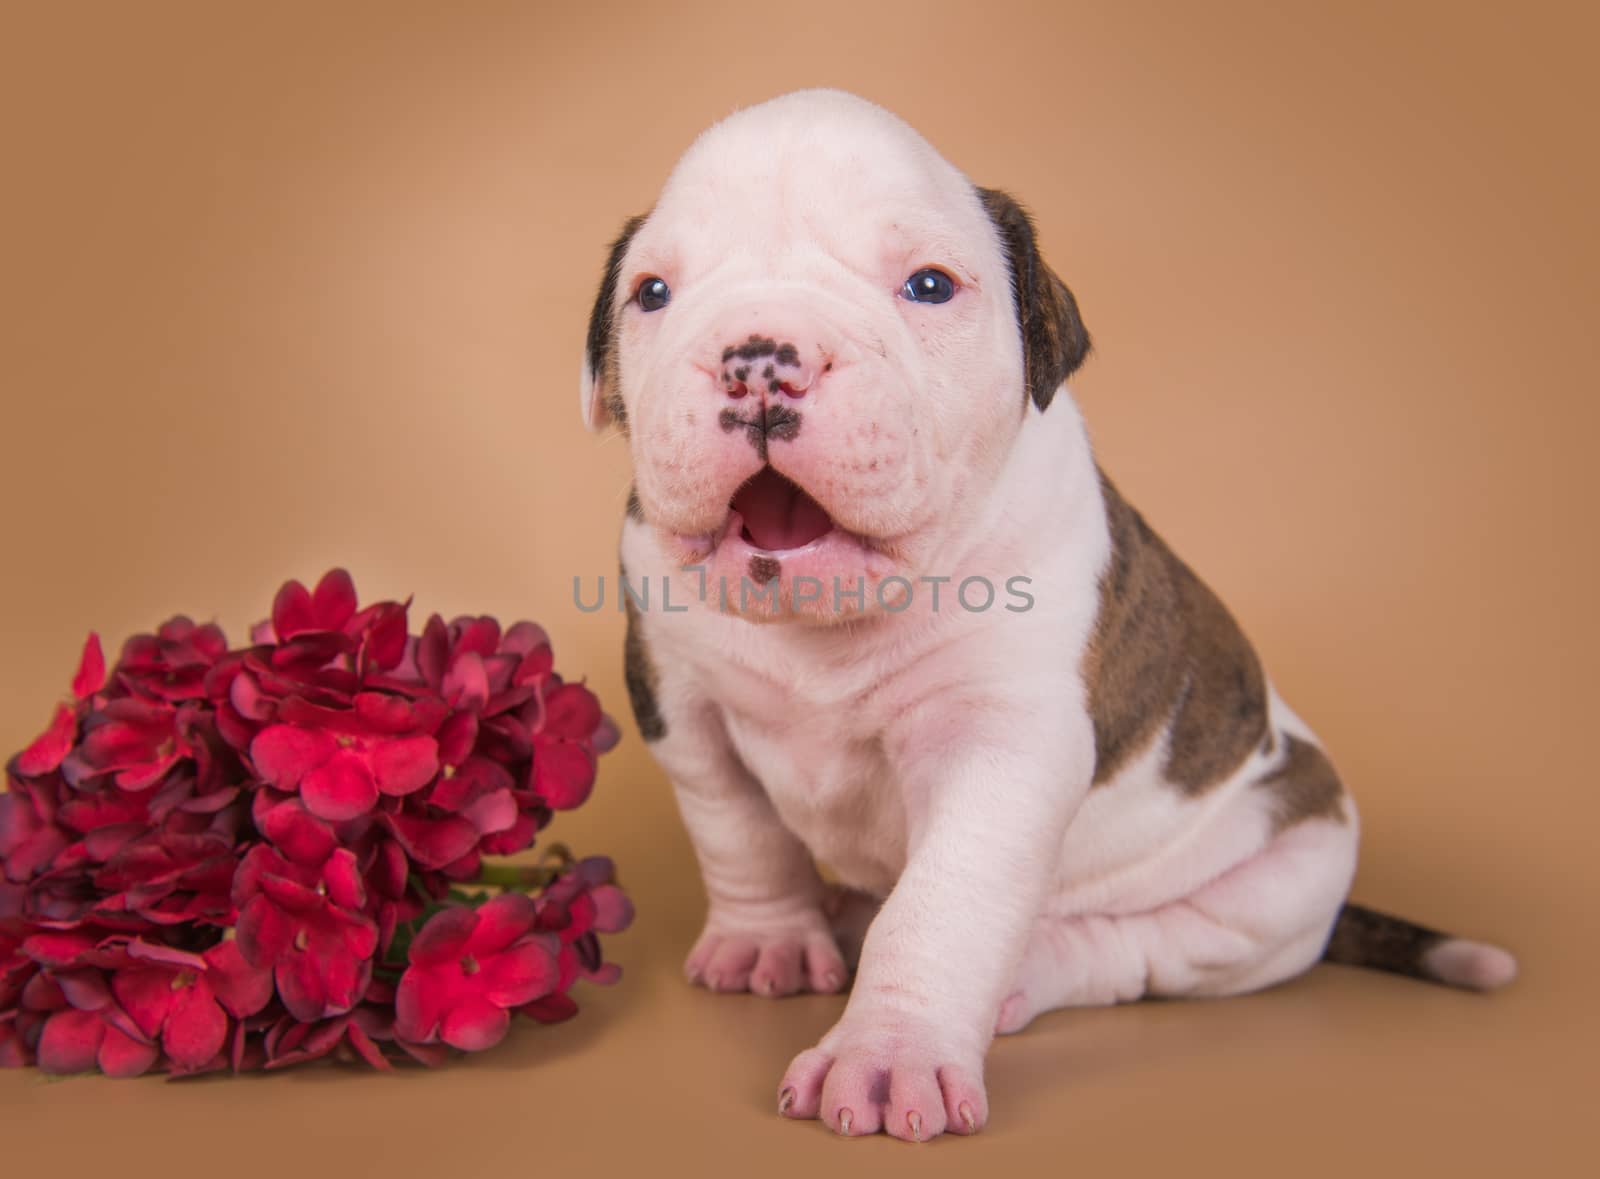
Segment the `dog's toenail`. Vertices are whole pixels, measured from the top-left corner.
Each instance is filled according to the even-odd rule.
[[[848,1108],[842,1108],[838,1114],[838,1131],[840,1135],[849,1136],[853,1114]]]
[[[769,997],[773,995],[775,991],[775,982],[770,978],[762,980],[760,986],[763,994]]]
[[[970,1106],[966,1103],[962,1103],[958,1111],[964,1123],[969,1134],[976,1132],[976,1125],[974,1116]]]
[[[778,1105],[778,1112],[780,1116],[784,1116],[792,1106],[795,1100],[796,1096],[795,1090],[791,1087],[785,1087],[780,1094]]]
[[[909,1113],[907,1118],[909,1126],[913,1139],[920,1142],[922,1138],[922,1120],[920,1114],[914,1111]]]

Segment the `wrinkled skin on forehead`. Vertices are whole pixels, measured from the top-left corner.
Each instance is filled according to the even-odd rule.
[[[614,298],[615,396],[625,409],[640,504],[647,520],[673,540],[686,560],[726,521],[730,497],[761,467],[762,453],[726,419],[723,353],[754,335],[797,346],[800,356],[830,367],[800,402],[793,435],[766,448],[766,460],[817,500],[841,529],[860,535],[890,560],[872,563],[868,573],[913,576],[954,558],[1023,421],[1023,364],[1005,252],[973,184],[896,117],[853,97],[812,95],[804,102],[770,102],[709,129],[686,153],[619,260]],[[953,276],[960,288],[948,304],[918,305],[900,294],[908,275],[931,265]],[[647,314],[632,299],[642,280],[663,278],[673,293],[667,308]]]

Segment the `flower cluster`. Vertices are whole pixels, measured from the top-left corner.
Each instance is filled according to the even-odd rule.
[[[528,850],[556,812],[581,805],[595,784],[597,756],[614,746],[619,733],[588,688],[556,675],[546,633],[526,621],[504,629],[491,617],[430,618],[419,636],[408,632],[408,602],[359,606],[349,575],[334,569],[312,589],[289,581],[245,648],[231,651],[221,630],[180,617],[129,641],[109,672],[97,637],[90,635],[71,689],[46,732],[8,762],[0,802],[0,1064],[121,1076],[283,1067],[335,1053],[386,1068],[396,1058],[439,1064],[451,1048],[477,1052],[502,1040],[515,1013],[550,1023],[577,1013],[569,992],[576,979],[612,983],[619,968],[603,961],[597,935],[625,929],[633,912],[604,857],[575,861],[557,844],[533,865],[485,862]]]

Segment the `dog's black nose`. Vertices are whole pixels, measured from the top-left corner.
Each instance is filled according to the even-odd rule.
[[[721,360],[721,382],[724,393],[730,398],[737,400],[752,394],[798,399],[804,397],[815,381],[820,367],[805,356],[796,344],[754,334],[741,342],[724,347]]]

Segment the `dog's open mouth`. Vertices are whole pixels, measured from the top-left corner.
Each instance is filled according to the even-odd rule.
[[[834,524],[826,510],[802,488],[769,465],[764,467],[740,487],[730,502],[730,507],[742,520],[741,537],[753,547],[771,552],[781,552],[805,547],[833,530]]]

